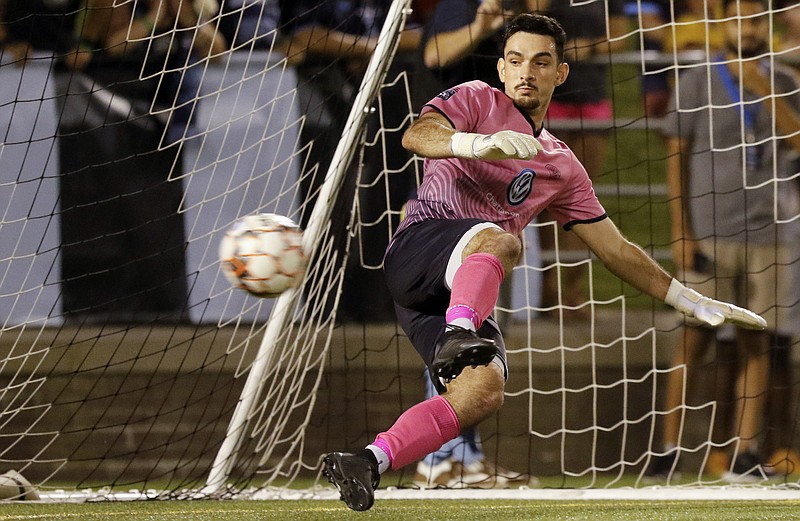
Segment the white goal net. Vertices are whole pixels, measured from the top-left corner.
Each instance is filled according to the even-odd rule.
[[[437,14],[437,1],[360,2],[251,0],[196,1],[176,0],[0,1],[0,316],[0,473],[17,470],[45,496],[68,499],[89,488],[106,497],[134,489],[155,497],[231,496],[243,491],[327,490],[319,476],[321,454],[361,448],[425,393],[424,367],[398,325],[381,273],[382,254],[422,176],[422,162],[401,148],[401,135],[425,103],[447,85],[440,67],[425,61],[422,49],[438,22],[451,29],[460,13]],[[510,373],[503,410],[478,427],[485,461],[507,471],[535,476],[543,489],[721,485],[744,445],[757,446],[763,467],[776,475],[755,481],[768,487],[796,484],[800,474],[796,364],[797,305],[772,298],[768,306],[791,312],[770,338],[771,377],[755,398],[764,402],[745,442],[740,427],[743,396],[736,384],[737,357],[732,332],[723,328],[692,368],[672,362],[685,331],[673,310],[626,287],[544,216],[526,228],[524,256],[504,286],[496,313],[508,347]],[[602,14],[590,35],[570,47],[602,77],[604,97],[575,112],[552,113],[546,125],[586,162],[601,201],[617,226],[673,271],[667,179],[671,155],[661,132],[680,114],[705,118],[713,134],[719,111],[736,104],[712,102],[658,109],[658,84],[685,101],[698,93],[680,91],[680,76],[699,69],[711,77],[723,24],[751,19],[687,2],[539,1],[536,8],[581,20],[586,8]],[[278,213],[301,223],[310,263],[303,285],[276,299],[259,299],[231,286],[220,271],[218,244],[233,221],[252,213]],[[785,269],[798,287],[798,161],[792,146],[800,134],[771,118],[770,134],[748,143],[741,111],[742,141],[733,147],[746,164],[748,150],[760,147],[771,176],[740,175],[742,190],[774,193],[771,214],[787,235],[786,254],[763,269]],[[771,94],[745,101],[775,115],[800,96],[773,71],[799,63],[791,26],[800,8],[772,1],[766,15],[772,36],[758,58],[769,65]],[[423,488],[413,466],[383,476],[382,487]],[[658,456],[678,455],[659,476],[647,475]],[[668,404],[667,380],[678,374],[680,404]],[[678,427],[676,443],[665,443],[667,417]],[[711,141],[705,152],[728,152],[732,146]],[[450,487],[466,486],[453,474]]]

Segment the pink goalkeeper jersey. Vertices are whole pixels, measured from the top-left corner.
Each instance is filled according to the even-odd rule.
[[[567,230],[574,224],[599,221],[607,216],[595,194],[589,176],[572,151],[545,128],[536,136],[534,123],[503,92],[480,81],[471,81],[444,91],[423,107],[422,114],[435,110],[445,116],[458,131],[485,134],[492,134],[502,130],[510,130],[535,135],[544,149],[530,160],[513,159],[494,161],[453,158],[424,160],[424,179],[418,189],[417,198],[408,202],[405,218],[398,231],[425,219],[448,219],[475,218],[495,223],[507,231],[516,235],[544,209],[548,209],[555,220]]]

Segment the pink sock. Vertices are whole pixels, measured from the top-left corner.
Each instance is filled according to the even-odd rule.
[[[378,446],[387,453],[391,462],[391,469],[398,469],[408,464],[421,459],[431,452],[437,450],[445,443],[457,437],[460,433],[460,424],[455,412],[447,400],[440,396],[435,396],[408,409],[400,416],[389,430],[378,435],[374,444]]]
[[[500,285],[504,278],[504,272],[502,264],[496,256],[488,253],[477,253],[468,256],[455,273],[451,292],[450,305],[446,313],[446,322],[451,323],[460,318],[466,318],[471,320],[477,330],[494,309],[498,298]]]

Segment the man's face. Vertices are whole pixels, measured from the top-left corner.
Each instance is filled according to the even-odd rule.
[[[568,66],[564,63],[558,64],[555,42],[552,37],[529,33],[520,31],[514,34],[509,38],[505,46],[503,58],[498,60],[498,71],[500,79],[504,84],[504,91],[513,101],[517,107],[529,113],[547,107],[555,87],[564,81],[568,72]]]
[[[738,8],[734,2],[728,5],[725,16],[732,19],[724,23],[724,27],[727,47],[730,52],[738,55],[740,47],[742,57],[749,58],[759,55],[767,50],[767,39],[769,35],[769,19],[761,3],[745,0],[740,2]]]

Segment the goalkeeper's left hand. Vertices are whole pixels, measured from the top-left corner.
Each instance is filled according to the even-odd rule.
[[[688,316],[693,317],[711,326],[718,326],[724,322],[728,322],[747,329],[764,330],[767,325],[766,319],[747,309],[742,308],[735,305],[719,301],[706,297],[682,284],[678,280],[673,278],[666,297],[665,302]]]

